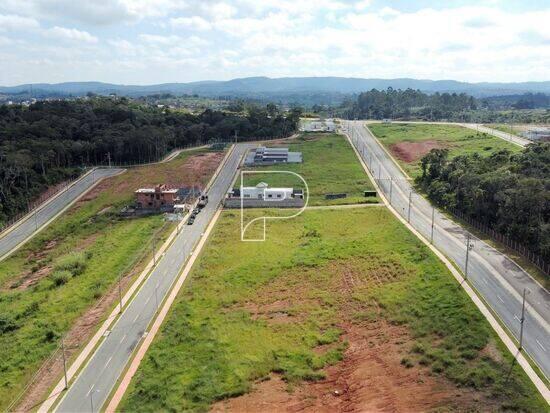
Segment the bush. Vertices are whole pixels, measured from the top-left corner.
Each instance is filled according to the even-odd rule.
[[[6,314],[0,314],[0,333],[4,334],[15,330],[19,328],[18,324],[13,319],[13,318]]]
[[[54,272],[60,272],[64,271],[70,273],[71,276],[77,276],[83,273],[86,267],[86,257],[84,253],[80,252],[73,252],[58,259],[54,266]]]
[[[53,286],[58,287],[67,283],[72,276],[72,272],[65,270],[61,270],[53,273],[52,276]]]

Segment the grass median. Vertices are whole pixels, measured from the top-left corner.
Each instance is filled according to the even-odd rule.
[[[309,210],[293,220],[268,222],[266,243],[240,242],[238,212],[224,212],[157,337],[141,364],[121,405],[121,411],[219,411],[238,411],[251,406],[284,409],[291,404],[309,408],[331,405],[337,412],[348,401],[354,409],[364,411],[386,402],[404,410],[452,409],[461,410],[490,410],[509,409],[541,412],[548,407],[485,320],[442,263],[384,208],[371,209]]]

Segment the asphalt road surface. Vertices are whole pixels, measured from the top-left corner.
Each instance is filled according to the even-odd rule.
[[[520,146],[524,147],[529,144],[534,143],[526,138],[518,137],[518,136],[495,129],[486,127],[482,125],[478,124],[461,124],[465,127],[490,134],[498,137],[502,139]]]
[[[34,212],[29,214],[19,225],[12,230],[4,234],[0,234],[0,260],[5,258],[29,239],[33,235],[41,229],[44,224],[54,217],[73,201],[88,190],[95,183],[100,179],[112,176],[120,173],[123,169],[116,169],[98,169],[80,179],[63,191],[51,201],[37,208]]]
[[[100,410],[130,359],[132,353],[143,337],[159,306],[184,266],[193,249],[208,226],[230,186],[235,175],[242,156],[252,145],[238,143],[208,191],[209,202],[197,216],[193,225],[185,225],[136,294],[134,298],[128,305],[107,336],[100,344],[77,378],[72,384],[55,411],[62,412],[88,412]]]
[[[472,236],[468,262],[468,279],[515,337],[519,339],[522,304],[521,296],[525,287],[528,291],[523,337],[523,349],[532,357],[548,378],[550,374],[550,293],[505,255]],[[433,242],[435,246],[458,265],[464,273],[466,258],[467,231],[435,210],[422,196],[415,194],[409,182],[380,144],[364,126],[362,122],[344,122],[343,124],[357,149],[371,170],[378,183],[395,209],[406,219],[410,218],[410,224],[429,240],[431,236],[432,220],[432,211],[434,211],[434,221]],[[411,206],[409,210],[409,196]]]

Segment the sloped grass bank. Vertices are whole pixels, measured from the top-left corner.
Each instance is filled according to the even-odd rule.
[[[254,382],[266,379],[274,372],[280,374],[291,388],[303,382],[321,380],[325,377],[325,367],[338,364],[345,354],[347,343],[342,339],[346,322],[365,327],[381,318],[409,330],[411,341],[403,344],[407,355],[401,362],[402,368],[419,368],[448,381],[454,386],[478,393],[480,402],[488,399],[493,407],[543,412],[545,403],[502,345],[490,327],[441,262],[386,210],[377,209],[311,210],[293,220],[274,222],[268,225],[266,243],[239,242],[239,216],[234,212],[224,212],[165,323],[138,370],[120,407],[121,411],[207,411],[215,401],[249,392]],[[450,407],[464,408],[459,401],[452,401]]]
[[[205,163],[195,155],[212,154],[202,150],[184,152],[171,162],[136,168],[102,182],[81,200],[10,257],[0,263],[0,411],[5,409],[22,390],[39,367],[59,346],[61,336],[70,331],[75,322],[115,287],[119,277],[131,272],[134,276],[143,267],[152,251],[152,238],[155,233],[157,249],[173,227],[172,223],[166,223],[161,215],[131,219],[120,219],[116,213],[133,198],[133,191],[140,186],[176,180],[180,182],[191,179],[190,183],[206,183],[219,162],[214,158]],[[81,342],[86,341],[87,336],[76,334]],[[102,319],[103,314],[97,314],[97,318]]]

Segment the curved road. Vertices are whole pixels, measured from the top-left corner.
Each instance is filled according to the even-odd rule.
[[[550,374],[550,293],[505,255],[501,253],[482,241],[472,236],[473,249],[469,252],[468,277],[470,282],[498,316],[515,338],[520,336],[521,296],[525,287],[528,291],[523,337],[523,347],[548,378]],[[377,182],[395,208],[405,219],[409,219],[409,196],[411,201],[410,214],[410,223],[429,240],[431,236],[432,217],[434,211],[434,225],[433,242],[436,247],[457,264],[463,272],[465,268],[467,231],[432,208],[431,204],[415,192],[410,183],[378,141],[361,122],[343,122],[355,146],[375,176]]]
[[[17,224],[0,235],[0,260],[3,260],[20,247],[32,237],[46,226],[49,222],[63,211],[101,179],[121,173],[123,169],[114,169],[97,169],[85,175],[73,183],[67,188],[45,202],[36,209],[30,213]]]

